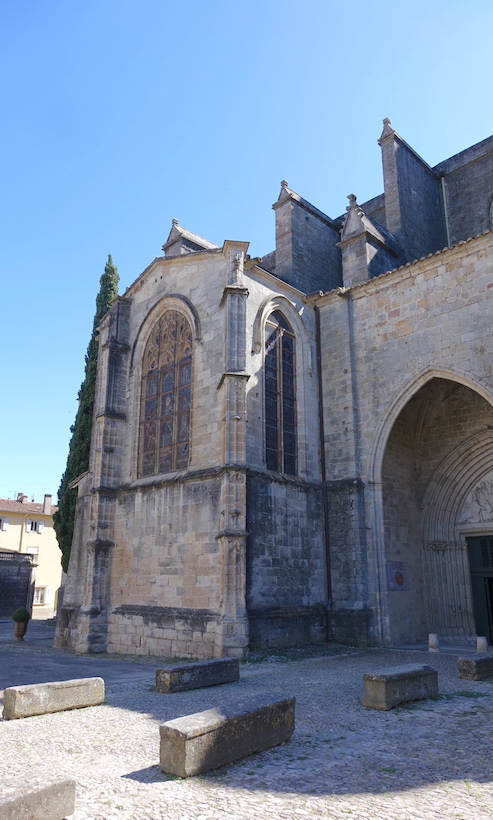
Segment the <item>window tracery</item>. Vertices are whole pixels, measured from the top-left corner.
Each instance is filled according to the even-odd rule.
[[[142,390],[141,433],[141,476],[150,476],[186,468],[189,462],[192,376],[192,334],[190,325],[184,314],[175,310],[167,310],[154,326],[144,352]]]

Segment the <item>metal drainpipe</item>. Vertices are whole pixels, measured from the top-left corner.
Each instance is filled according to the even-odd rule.
[[[327,604],[326,637],[328,642],[333,641],[332,616],[332,592],[331,569],[330,547],[329,532],[329,516],[326,469],[325,445],[322,388],[321,347],[320,314],[318,307],[314,306],[316,322],[316,345],[317,367],[318,393],[319,437],[321,472],[323,500],[323,517],[325,552],[326,580],[327,590]]]
[[[26,602],[27,603],[27,607],[32,615],[34,593],[35,585],[35,579],[36,575],[35,572],[31,571],[31,577],[29,585],[28,598]],[[21,525],[20,537],[19,542],[19,554],[22,554],[22,550],[23,540],[26,523],[29,513],[23,514],[23,519]],[[39,565],[34,565],[34,558],[31,558],[31,562],[33,569]]]
[[[23,522],[22,520],[21,527],[19,545],[19,553],[22,553],[23,537],[27,518],[29,514],[30,513],[26,513],[23,517]]]

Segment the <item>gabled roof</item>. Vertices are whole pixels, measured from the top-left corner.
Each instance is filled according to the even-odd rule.
[[[341,243],[360,235],[365,234],[385,246],[396,256],[400,255],[398,244],[393,234],[389,231],[376,220],[366,215],[359,205],[355,196],[352,194],[348,196],[349,202],[341,233]]]
[[[166,242],[163,246],[163,251],[169,255],[173,255],[174,246],[176,246],[176,255],[193,252],[195,250],[216,250],[218,246],[180,226],[177,219],[173,219],[171,229]]]
[[[281,181],[281,190],[277,201],[273,204],[272,208],[276,210],[289,200],[295,202],[307,211],[326,223],[333,228],[339,229],[340,225],[338,221],[333,219],[306,200],[290,188],[286,180]]]
[[[17,513],[22,515],[28,514],[43,515],[43,503],[28,502],[24,502],[8,499],[0,499],[0,514],[8,512],[13,513]],[[58,510],[57,506],[51,504],[51,513],[47,513],[52,515]]]

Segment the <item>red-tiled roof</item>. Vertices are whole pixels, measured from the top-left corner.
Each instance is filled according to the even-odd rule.
[[[14,513],[25,514],[29,513],[39,515],[43,514],[43,503],[27,502],[23,502],[7,499],[0,499],[0,513],[9,512]],[[51,504],[51,512],[47,513],[52,515],[57,511],[57,507]]]

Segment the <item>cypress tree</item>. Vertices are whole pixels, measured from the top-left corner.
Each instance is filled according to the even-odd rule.
[[[96,312],[94,318],[92,333],[85,358],[85,375],[78,394],[78,408],[74,424],[70,427],[72,435],[69,446],[69,452],[65,471],[62,477],[58,495],[58,510],[54,516],[54,527],[62,554],[62,569],[67,572],[74,529],[75,509],[78,490],[71,490],[68,485],[89,468],[89,461],[98,354],[97,329],[102,319],[109,309],[113,300],[118,294],[119,275],[110,255],[100,280],[100,289],[96,299]]]

